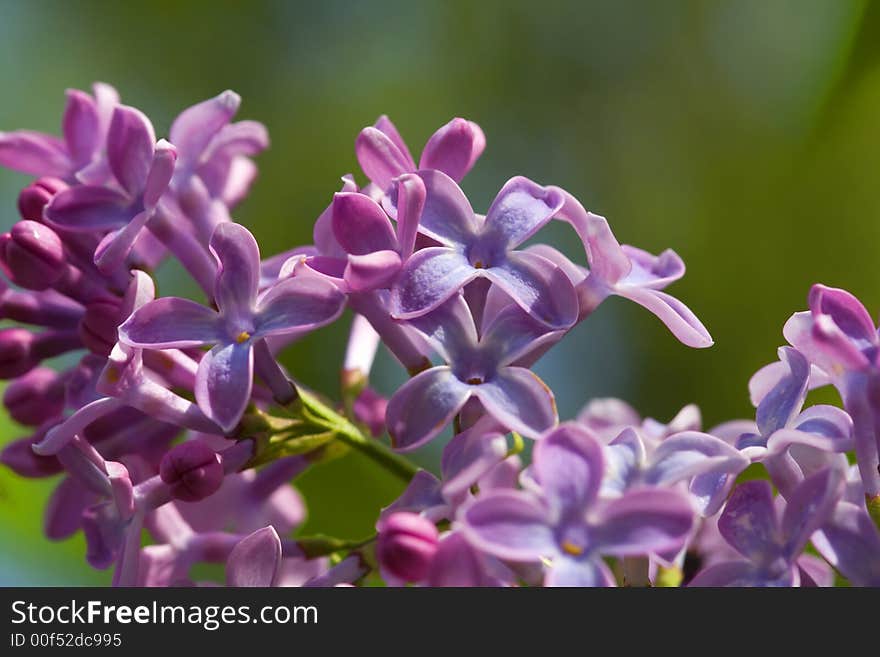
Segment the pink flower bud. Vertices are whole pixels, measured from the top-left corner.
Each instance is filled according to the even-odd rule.
[[[65,272],[66,258],[61,240],[52,228],[34,221],[24,220],[15,224],[11,230],[10,237],[4,244],[4,257],[5,263],[15,282],[23,287],[34,290],[45,290],[59,280]]]
[[[408,512],[397,512],[383,519],[379,526],[379,537],[377,543],[377,557],[383,568],[396,577],[408,582],[416,582],[424,579],[436,553],[438,544],[438,531],[433,523],[420,515]]]
[[[22,190],[18,199],[18,207],[20,214],[23,219],[39,222],[43,222],[43,210],[56,193],[69,187],[62,180],[48,177],[39,179]]]
[[[171,487],[171,493],[175,498],[189,502],[202,500],[217,491],[223,482],[224,472],[220,456],[204,442],[200,440],[190,440],[174,446],[163,458],[160,465],[160,478]]]
[[[79,326],[79,334],[84,344],[92,353],[102,356],[108,356],[117,342],[117,332],[118,326],[121,322],[119,305],[107,301],[96,301],[87,305],[86,310]]]
[[[18,423],[30,426],[38,426],[47,420],[60,415],[64,407],[65,398],[64,393],[64,386],[57,372],[49,368],[43,367],[38,367],[19,378],[12,381],[5,390],[3,397],[3,402],[13,419]]]

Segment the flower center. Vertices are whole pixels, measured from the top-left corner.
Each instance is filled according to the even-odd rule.
[[[471,377],[466,380],[467,385],[468,384],[473,385],[478,385],[483,383],[483,379],[480,377]]]
[[[238,344],[242,344],[251,338],[251,334],[246,331],[242,331],[236,336],[235,340]]]
[[[573,556],[580,556],[584,553],[584,549],[580,546],[576,544],[569,540],[564,540],[561,545],[563,551],[567,554]]]

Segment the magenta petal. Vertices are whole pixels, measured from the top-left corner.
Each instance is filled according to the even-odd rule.
[[[591,432],[573,423],[565,423],[543,436],[534,449],[533,468],[542,490],[551,507],[559,513],[578,512],[589,507],[598,496],[605,469],[605,461],[600,443]]]
[[[646,308],[656,315],[681,342],[689,347],[704,348],[711,346],[714,342],[707,330],[693,312],[684,304],[674,297],[663,292],[647,288],[624,286],[620,286],[615,293],[631,300]]]
[[[426,584],[431,587],[479,587],[496,585],[496,580],[490,577],[479,554],[464,537],[461,533],[456,531],[447,534],[440,542],[429,569]]]
[[[355,292],[386,288],[395,278],[401,267],[401,258],[395,250],[381,250],[365,255],[350,255],[344,274],[344,278],[350,290]]]
[[[404,155],[407,162],[409,171],[414,171],[416,168],[415,162],[406,144],[396,127],[387,115],[381,115],[377,120],[373,127],[377,129],[386,135],[400,151]]]
[[[420,221],[426,199],[426,190],[425,185],[421,178],[414,174],[405,174],[397,179],[397,238],[400,256],[404,259],[409,258],[413,252]]]
[[[819,529],[829,519],[842,495],[844,487],[844,477],[837,469],[827,468],[808,477],[796,487],[789,496],[782,519],[782,531],[786,539],[786,547],[790,561],[794,560],[803,550],[813,533]]]
[[[541,256],[528,252],[508,252],[506,261],[498,265],[485,270],[485,276],[510,296],[524,311],[549,327],[560,329],[572,326],[577,319],[578,313],[577,295],[570,280],[563,270]]]
[[[280,567],[282,554],[280,538],[274,528],[270,526],[259,530],[242,539],[233,549],[228,557],[226,577],[227,585],[237,587],[269,587],[273,585]]]
[[[393,179],[404,173],[411,172],[414,168],[406,157],[388,136],[381,131],[373,127],[367,127],[362,130],[355,141],[355,153],[361,168],[369,179],[383,190],[387,190],[391,185]]]
[[[248,317],[253,310],[259,288],[260,272],[260,254],[258,245],[252,234],[244,227],[235,223],[220,223],[215,229],[211,238],[210,247],[219,264],[218,274],[215,290],[215,300],[222,314],[228,317]]]
[[[772,490],[768,481],[748,481],[737,486],[733,492],[718,522],[718,529],[727,542],[744,556],[754,562],[767,564],[782,555],[782,535],[774,503]]]
[[[487,213],[483,229],[483,237],[491,240],[494,244],[509,249],[514,248],[532,236],[556,215],[564,203],[564,197],[558,189],[553,187],[543,187],[525,177],[517,176],[509,180],[498,193]]]
[[[815,318],[821,315],[830,316],[836,326],[848,337],[854,341],[866,345],[876,344],[878,340],[875,327],[872,318],[861,302],[853,295],[845,290],[817,284],[811,288],[809,296],[809,306]]]
[[[455,118],[435,132],[430,138],[423,149],[418,169],[434,169],[442,171],[456,181],[460,181],[470,169],[475,159],[473,155],[476,143],[483,135],[475,133],[474,124],[462,118]]]
[[[616,583],[613,575],[606,565],[599,559],[585,559],[577,560],[564,557],[557,557],[553,562],[552,566],[548,571],[543,585],[550,587],[576,587],[580,588],[593,587],[614,587]]]
[[[387,250],[396,251],[398,247],[395,232],[390,220],[382,209],[380,205],[365,195],[354,192],[341,192],[334,195],[332,207],[332,225],[334,235],[337,241],[348,254],[365,255],[376,251]]]
[[[596,521],[595,540],[601,552],[618,556],[642,555],[672,550],[682,546],[694,525],[694,511],[687,497],[672,489],[644,488],[630,492],[601,506]]]
[[[449,367],[434,367],[415,376],[398,389],[389,401],[386,413],[386,422],[393,446],[401,450],[413,449],[426,442],[442,431],[463,406],[471,394],[470,388],[456,379]]]
[[[45,510],[44,531],[49,540],[60,540],[70,537],[81,528],[83,512],[90,506],[100,501],[98,496],[82,485],[74,477],[65,477],[52,493]]]
[[[144,114],[135,108],[121,105],[114,110],[107,139],[107,152],[110,169],[118,182],[131,196],[138,196],[144,189],[152,162],[156,139],[152,124]]]
[[[479,275],[478,270],[474,269],[464,255],[448,247],[429,247],[418,251],[405,263],[396,282],[391,291],[391,312],[394,317],[400,319],[409,319],[423,315],[438,307],[469,282]]]
[[[21,130],[7,133],[0,131],[0,166],[33,176],[48,176],[60,178],[65,178],[71,175],[73,166],[67,153],[64,143],[56,137],[32,131]]]
[[[150,208],[155,206],[167,188],[173,174],[177,156],[177,152],[174,146],[164,140],[160,140],[156,145],[154,156],[147,178],[144,191],[144,203],[146,207]]]
[[[557,554],[558,549],[552,526],[548,522],[548,511],[531,494],[520,491],[494,491],[479,498],[461,510],[462,530],[467,539],[479,549],[504,559],[515,561],[536,561],[542,557],[550,557]]]
[[[241,101],[240,96],[233,91],[227,90],[217,96],[192,106],[183,111],[174,121],[169,132],[170,140],[179,150],[189,166],[194,166],[217,133],[228,124],[237,111]]]
[[[474,211],[460,187],[448,175],[436,170],[421,170],[417,172],[425,184],[426,198],[420,224],[420,232],[448,246],[470,243],[479,229]]]
[[[76,168],[80,168],[89,163],[100,146],[100,134],[98,110],[94,100],[87,94],[78,90],[67,90],[67,104],[62,123],[62,127],[69,154]]]
[[[788,342],[828,375],[833,378],[847,370],[858,370],[868,366],[868,360],[855,343],[840,332],[828,316],[820,316],[821,328],[809,310],[792,314],[783,327],[783,334]]]
[[[505,367],[492,379],[474,388],[474,394],[481,402],[488,413],[508,428],[534,440],[558,422],[558,418],[554,396],[549,387],[536,375],[526,368],[514,367]]]
[[[621,284],[636,285],[658,290],[666,287],[673,282],[682,278],[685,272],[685,266],[683,260],[672,250],[668,249],[656,256],[638,248],[626,245],[620,247],[630,260],[632,267],[630,271],[624,279],[620,281]]]
[[[217,345],[201,359],[197,372],[195,386],[195,395],[199,408],[227,433],[233,430],[241,418],[250,399],[253,379],[253,351],[250,342]]]
[[[335,320],[344,309],[345,295],[333,284],[316,276],[298,276],[280,281],[261,295],[257,302],[256,313],[254,317],[255,333],[263,337],[282,334],[297,330],[312,330]]]
[[[138,213],[132,208],[130,199],[109,188],[94,186],[76,186],[59,192],[45,208],[46,219],[51,223],[70,230],[91,231],[118,228],[132,219]]]
[[[209,308],[190,300],[173,297],[164,297],[148,303],[135,311],[119,328],[119,339],[126,344],[137,347],[160,349],[189,347],[212,343],[224,339],[219,315]]]

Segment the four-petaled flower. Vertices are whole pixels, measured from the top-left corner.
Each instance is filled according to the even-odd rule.
[[[200,360],[195,385],[196,400],[205,413],[226,431],[231,431],[241,418],[251,395],[253,372],[253,348],[255,341],[271,336],[318,328],[334,320],[343,310],[344,296],[333,284],[315,276],[302,276],[283,280],[259,294],[260,256],[256,241],[246,229],[235,223],[224,223],[217,226],[211,241],[211,247],[219,266],[214,296],[218,312],[186,299],[171,297],[160,298],[138,309],[119,329],[120,340],[132,346],[151,349],[181,348],[202,345],[216,345]]]
[[[511,365],[516,360],[556,336],[512,304],[493,318],[479,337],[468,305],[460,295],[455,295],[439,309],[410,323],[426,337],[448,365],[431,368],[416,375],[401,387],[390,400],[386,412],[386,423],[394,445],[400,449],[413,449],[434,437],[449,423],[471,397],[477,398],[487,412],[501,424],[530,438],[535,438],[558,421],[553,393],[531,370]]]
[[[582,427],[572,424],[563,424],[538,441],[533,454],[533,474],[540,487],[540,496],[526,491],[492,491],[464,507],[459,515],[464,534],[477,547],[504,560],[515,561],[544,561],[547,567],[545,584],[549,586],[612,586],[615,579],[602,559],[604,555],[622,557],[643,555],[678,549],[692,530],[694,513],[687,498],[670,489],[635,489],[612,501],[600,501],[599,492],[605,469],[602,446],[596,437]]]
[[[450,177],[438,171],[420,171],[427,193],[419,230],[442,245],[421,249],[408,259],[392,289],[391,302],[392,314],[399,319],[410,319],[429,313],[477,277],[484,277],[500,288],[534,318],[555,329],[570,327],[577,318],[577,300],[571,281],[559,267],[543,256],[515,249],[554,217],[564,203],[563,193],[555,187],[542,187],[525,178],[515,177],[508,181],[494,200],[485,218],[475,214],[463,192]]]

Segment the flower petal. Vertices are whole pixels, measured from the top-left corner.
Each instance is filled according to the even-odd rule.
[[[833,468],[829,468],[805,478],[789,496],[782,519],[782,530],[785,537],[789,562],[793,562],[803,550],[813,533],[829,520],[844,491],[844,478],[841,472]]]
[[[698,348],[705,348],[713,345],[713,340],[708,332],[701,322],[687,306],[674,297],[661,291],[633,286],[621,286],[615,289],[615,293],[636,302],[649,310],[657,316],[682,343],[688,346]]]
[[[532,494],[521,491],[505,491],[499,490],[480,497],[460,511],[459,519],[462,523],[462,531],[469,542],[479,549],[503,559],[514,561],[536,561],[542,557],[555,556],[558,552],[554,531],[548,522],[548,512]]]
[[[420,222],[420,232],[448,246],[468,244],[478,232],[478,225],[474,211],[460,187],[448,175],[436,170],[421,170],[417,172],[424,182],[426,190],[426,199]]]
[[[358,292],[386,288],[394,280],[402,265],[400,257],[395,250],[382,250],[364,255],[350,255],[343,275],[350,291]]]
[[[562,269],[543,257],[530,252],[509,252],[505,262],[485,270],[485,276],[507,293],[523,310],[536,319],[550,327],[557,329],[568,328],[576,322],[579,313],[577,295],[571,281]]]
[[[274,528],[270,526],[259,530],[242,539],[231,552],[227,560],[226,575],[227,585],[237,587],[269,587],[274,584],[281,562],[282,552],[280,539]]]
[[[56,137],[33,131],[22,130],[11,132],[0,132],[0,166],[8,168],[28,175],[66,178],[71,174],[73,166],[67,153],[64,143]]]
[[[480,401],[488,413],[508,428],[530,438],[536,439],[545,431],[557,424],[558,418],[555,399],[551,390],[540,378],[528,369],[519,367],[503,367],[491,381],[473,387],[474,394]]]
[[[621,497],[602,504],[595,519],[594,540],[598,550],[605,554],[620,556],[644,555],[676,549],[684,543],[694,524],[694,511],[688,499],[683,495],[671,489],[646,488],[630,491]]]
[[[790,575],[777,584],[770,583],[766,577],[756,566],[746,561],[730,561],[716,564],[705,569],[698,573],[688,585],[690,587],[752,587],[775,586],[791,586]]]
[[[744,482],[735,488],[718,522],[718,529],[727,542],[745,557],[759,564],[768,564],[782,555],[782,543],[781,530],[774,503],[772,490],[769,482],[762,480]]]
[[[389,138],[405,157],[406,161],[410,165],[408,169],[413,172],[416,168],[415,162],[406,144],[396,127],[387,115],[381,115],[377,120],[373,127],[385,134]]]
[[[830,521],[812,539],[814,545],[821,555],[856,586],[880,586],[880,533],[863,506],[842,502],[837,507]]]
[[[93,231],[117,228],[127,223],[138,213],[131,205],[131,200],[118,192],[109,188],[94,186],[75,186],[59,192],[45,208],[45,216],[49,222],[65,229],[79,231]]]
[[[396,449],[408,451],[415,448],[428,441],[442,431],[463,406],[471,394],[471,389],[456,378],[448,367],[434,367],[418,374],[401,386],[389,401],[386,413],[386,422],[392,443]]]
[[[169,134],[170,140],[179,150],[185,166],[194,167],[212,140],[222,128],[227,125],[238,109],[241,101],[240,96],[233,91],[227,90],[217,96],[194,105],[186,109],[178,115],[172,124]]]
[[[653,485],[664,486],[709,472],[720,472],[736,475],[743,471],[750,464],[749,460],[736,449],[720,439],[705,433],[693,431],[684,431],[673,435],[663,441],[651,455],[651,464],[645,474],[645,482]]]
[[[498,193],[487,213],[481,236],[504,249],[513,249],[533,235],[551,219],[562,208],[564,201],[562,193],[556,187],[543,187],[525,177],[517,176],[509,180]]]
[[[334,320],[340,315],[344,307],[345,295],[332,283],[316,276],[301,275],[279,281],[259,297],[254,321],[256,334],[264,337],[302,330],[313,330]]]
[[[75,168],[80,168],[89,163],[100,146],[99,118],[97,106],[91,96],[81,91],[72,89],[67,91],[67,104],[62,122],[62,127],[68,151]]]
[[[155,349],[182,348],[214,343],[222,339],[222,329],[219,315],[209,308],[190,300],[174,297],[164,297],[148,303],[137,309],[119,328],[119,339],[130,346]]]
[[[426,200],[426,189],[423,180],[415,174],[404,174],[398,178],[396,182],[397,234],[400,255],[404,259],[409,258],[413,252],[421,218]]]
[[[446,498],[453,499],[465,492],[490,470],[506,457],[508,448],[506,438],[500,433],[482,431],[480,427],[476,426],[453,437],[443,450],[441,469],[443,476],[443,493]]]
[[[362,170],[369,179],[383,190],[387,190],[395,177],[414,170],[414,165],[411,161],[384,132],[374,127],[367,127],[362,130],[355,141],[355,153]]]
[[[391,314],[398,319],[411,319],[426,314],[438,307],[469,282],[478,276],[479,272],[471,266],[466,257],[459,252],[447,247],[429,247],[418,251],[405,263],[396,282],[391,289]]]
[[[210,247],[216,258],[219,265],[214,295],[218,307],[223,315],[230,317],[247,317],[253,312],[259,287],[260,273],[260,254],[258,245],[252,234],[243,226],[232,222],[218,224],[211,238]]]
[[[481,151],[485,141],[482,133],[476,125],[462,118],[455,118],[443,126],[430,137],[423,150],[418,169],[434,169],[442,171],[456,181],[460,181],[471,168],[476,159],[474,152],[477,148]]]
[[[135,108],[119,105],[114,110],[107,139],[107,153],[110,169],[122,188],[132,196],[138,196],[144,189],[152,162],[156,140],[152,124],[144,114]]]
[[[199,363],[194,390],[197,403],[206,416],[215,422],[227,433],[233,430],[240,420],[250,399],[253,379],[253,350],[250,341],[242,343],[219,344],[206,354]]]
[[[166,191],[173,174],[177,157],[177,152],[174,146],[163,139],[156,144],[154,155],[146,181],[144,192],[144,205],[149,208],[155,207],[163,193]]]
[[[378,251],[387,250],[396,251],[398,247],[395,232],[390,220],[379,204],[365,195],[355,192],[341,192],[335,194],[332,205],[332,225],[335,238],[347,253],[357,255],[364,255]]]
[[[543,436],[534,449],[533,470],[545,498],[553,511],[561,517],[569,513],[580,514],[594,502],[601,486],[605,468],[605,463],[601,445],[593,434],[584,428],[573,423],[565,423]]]
[[[811,288],[809,295],[809,306],[815,319],[822,315],[827,315],[832,319],[837,328],[852,340],[864,346],[876,344],[878,340],[875,326],[870,315],[861,302],[853,295],[845,290],[817,284]]]
[[[513,363],[545,345],[559,340],[564,332],[549,330],[546,325],[534,319],[515,304],[510,304],[495,315],[483,332],[480,342],[483,349],[491,349],[498,361],[499,365],[505,365]]]
[[[426,583],[429,587],[479,587],[499,585],[486,571],[485,565],[479,554],[464,537],[461,532],[450,532],[441,539],[434,557],[431,563]]]
[[[589,265],[590,275],[596,277],[606,285],[612,286],[629,274],[632,267],[632,263],[613,234],[605,217],[589,212],[586,218],[587,243],[585,244]]]
[[[548,571],[544,583],[546,587],[612,587],[616,585],[613,575],[605,564],[599,559],[587,559],[577,560],[564,557],[557,557]]]
[[[779,349],[780,360],[786,365],[787,373],[780,378],[775,385],[764,397],[757,408],[756,419],[760,433],[765,436],[769,436],[775,431],[789,425],[794,418],[800,411],[807,394],[807,387],[810,374],[810,366],[806,358],[795,349],[783,347]]]

